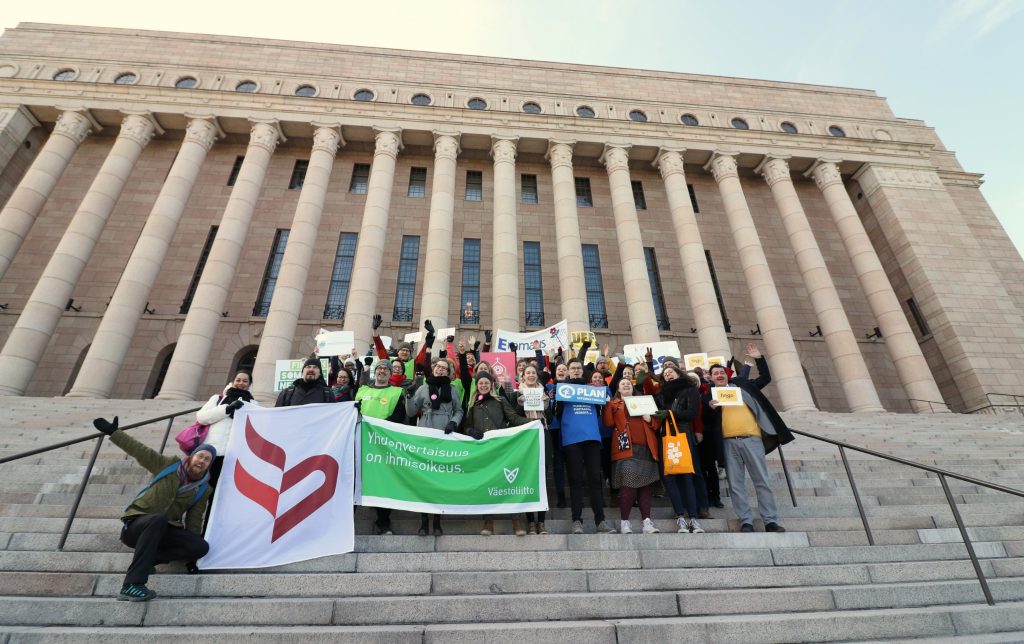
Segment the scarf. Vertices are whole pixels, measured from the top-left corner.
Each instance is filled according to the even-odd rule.
[[[666,408],[670,407],[672,403],[684,389],[694,386],[688,380],[684,381],[682,377],[677,380],[661,382],[660,392],[663,398],[663,403]]]
[[[197,480],[191,480],[188,475],[187,468],[187,464],[190,459],[190,457],[181,460],[177,469],[177,473],[179,481],[178,494],[180,495],[196,488],[204,484],[208,484],[210,476],[209,469]]]
[[[430,376],[426,378],[430,397],[431,408],[437,411],[442,403],[452,403],[451,390],[451,381],[449,377],[445,376],[440,377]]]

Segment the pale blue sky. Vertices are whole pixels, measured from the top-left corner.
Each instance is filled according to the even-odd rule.
[[[985,174],[984,194],[1019,250],[1024,253],[1024,75],[1024,0],[824,0],[726,1],[494,0],[334,2],[286,2],[275,8],[258,4],[174,1],[173,11],[149,9],[139,2],[53,0],[39,5],[22,2],[4,9],[1,27],[25,21],[168,30],[376,46],[568,62],[824,84],[873,89],[888,100],[897,116],[921,119],[933,126],[967,171]]]

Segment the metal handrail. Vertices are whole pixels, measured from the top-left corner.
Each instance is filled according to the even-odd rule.
[[[852,490],[869,544],[875,545],[874,538],[845,451],[851,450],[932,473],[937,475],[947,501],[949,505],[973,566],[988,605],[995,605],[994,599],[955,500],[948,485],[947,478],[951,478],[982,487],[1024,498],[1024,491],[927,465],[874,450],[857,446],[841,441],[799,430],[791,429],[791,433],[828,443],[837,446]],[[792,492],[788,469],[784,466],[785,476]],[[797,505],[793,496],[793,505]]]
[[[1011,397],[1013,401],[1012,405],[1015,406],[1020,413],[1024,414],[1024,408],[1021,401],[1024,401],[1024,395],[1010,393],[986,392],[986,397],[989,402],[988,408],[1010,406],[1008,405],[1001,405],[992,401],[992,396],[998,396]]]
[[[941,405],[941,408],[948,409],[947,403],[940,401],[935,401],[919,399],[909,398],[908,401],[911,402],[920,402],[928,404],[930,413],[935,413],[934,409],[934,405]]]
[[[57,551],[62,551],[68,537],[73,522],[75,518],[104,439],[106,434],[99,432],[93,434],[17,454],[0,459],[0,465],[9,462],[95,439],[96,443],[85,472],[80,483],[70,510],[57,547]],[[120,427],[121,432],[164,420],[168,420],[161,445],[160,452],[162,454],[166,446],[175,418],[198,411],[202,407],[197,407],[148,419]]]

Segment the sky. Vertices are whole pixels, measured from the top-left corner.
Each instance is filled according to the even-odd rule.
[[[271,9],[243,3],[175,0],[172,11],[144,9],[149,5],[117,0],[51,0],[40,5],[20,1],[4,8],[0,27],[12,27],[24,21],[193,32],[470,54],[821,84],[870,89],[887,99],[897,117],[920,119],[935,128],[947,148],[955,152],[964,170],[985,175],[981,190],[1018,249],[1024,253],[1024,0],[700,0],[515,0],[380,0],[372,2],[294,0]]]

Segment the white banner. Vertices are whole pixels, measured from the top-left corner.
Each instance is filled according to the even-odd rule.
[[[354,433],[358,417],[353,402],[268,409],[245,405],[236,412],[206,536],[211,550],[199,563],[201,569],[262,568],[354,551],[353,500],[354,472]]]
[[[623,347],[623,354],[635,363],[645,361],[645,355],[648,348],[652,350],[655,374],[660,374],[662,369],[662,363],[664,358],[669,357],[676,359],[677,361],[681,359],[682,354],[676,341],[664,341],[646,344],[628,344]]]
[[[319,334],[316,338],[317,350],[318,356],[341,356],[350,355],[354,349],[354,333],[351,331],[333,331]]]
[[[546,353],[552,349],[556,350],[561,347],[564,351],[569,352],[570,341],[567,322],[564,320],[538,331],[523,333],[512,332],[499,329],[495,331],[494,340],[491,350],[497,352],[505,352],[510,351],[508,342],[513,342],[518,345],[517,350],[518,357],[532,357],[536,354],[532,343],[537,340],[540,344],[540,349]]]

